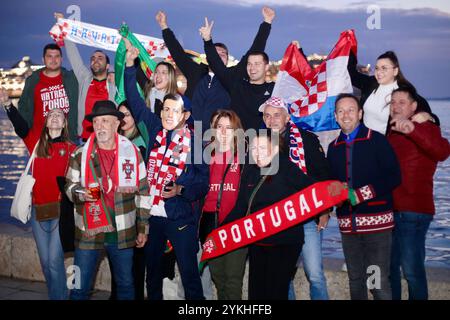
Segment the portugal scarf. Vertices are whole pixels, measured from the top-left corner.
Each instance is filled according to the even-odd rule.
[[[175,182],[177,178],[181,175],[185,167],[187,157],[190,151],[191,132],[185,125],[184,128],[173,131],[171,141],[167,141],[168,130],[164,129],[159,132],[156,138],[156,146],[151,152],[149,157],[147,175],[150,191],[150,206],[157,205],[164,209],[164,200],[161,195],[163,189],[165,185],[172,181]]]
[[[301,135],[299,130],[297,126],[291,121],[289,121],[290,126],[289,139],[289,157],[291,161],[295,164],[306,174],[307,174],[305,159],[305,155],[303,143]]]
[[[126,137],[116,134],[116,147],[117,157],[116,155],[113,169],[115,173],[114,178],[112,181],[112,186],[116,192],[131,193],[137,191],[139,187],[139,160],[138,149]],[[111,232],[115,230],[111,220],[111,215],[105,203],[103,196],[103,192],[101,192],[100,199],[94,202],[84,202],[83,218],[85,229],[85,233],[89,238],[103,232]],[[101,185],[99,178],[96,174],[93,160],[96,154],[94,149],[95,133],[92,134],[83,147],[81,166],[81,184],[85,189],[91,183],[96,182]]]
[[[314,184],[288,197],[254,213],[216,229],[209,234],[203,246],[203,251],[201,259],[200,269],[207,260],[214,258],[261,240],[272,235],[276,234],[293,226],[305,221],[331,207],[339,203],[348,199],[348,189],[343,188],[342,183],[335,181],[322,181]]]

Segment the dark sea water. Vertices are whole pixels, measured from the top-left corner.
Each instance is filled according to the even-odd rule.
[[[443,162],[439,163],[437,170],[434,177],[434,195],[436,210],[436,214],[431,224],[427,235],[426,246],[426,264],[429,266],[450,268],[450,158]],[[340,235],[336,218],[331,218],[329,226],[324,232],[323,252],[325,257],[338,258],[343,258],[343,254]],[[440,118],[442,135],[450,141],[450,100],[431,100],[429,102],[433,111]],[[320,137],[324,148],[336,135],[336,133],[329,132]]]
[[[1,108],[0,113],[0,223],[6,223],[18,226],[22,228],[29,228],[29,224],[25,225],[18,221],[10,217],[10,208],[18,179],[25,168],[28,158],[28,153],[21,139],[16,136],[3,108]],[[435,173],[434,195],[436,207],[436,214],[428,232],[426,244],[427,265],[432,266],[450,268],[450,158],[444,162],[439,164],[436,174]],[[333,217],[330,221],[329,226],[324,232],[324,238],[323,249],[325,257],[338,258],[343,258],[341,242],[341,237],[337,225],[337,220]],[[433,112],[437,114],[441,122],[441,128],[444,136],[450,140],[450,100],[443,101],[430,101]]]

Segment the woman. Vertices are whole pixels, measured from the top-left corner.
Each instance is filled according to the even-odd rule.
[[[57,183],[57,176],[65,176],[70,155],[74,150],[76,146],[68,140],[67,117],[61,109],[52,109],[48,114],[45,120],[45,126],[36,145],[25,135],[24,141],[30,153],[34,150],[36,154],[32,166],[32,175],[36,179],[33,189],[33,208],[31,218],[31,224],[43,273],[47,284],[49,300],[64,300],[68,298],[68,292],[66,282],[66,272],[64,262],[64,254],[59,232],[60,200],[62,195]],[[19,124],[23,125],[23,120],[18,112],[14,108],[7,113],[16,129]]]
[[[250,153],[254,164],[248,164],[243,171],[238,198],[235,206],[222,224],[241,218],[246,215],[257,211],[273,204],[311,185],[314,181],[303,173],[297,166],[290,161],[287,146],[282,145],[283,141],[272,137],[272,133],[269,129],[267,134],[254,137],[251,142]],[[249,300],[288,300],[289,283],[296,269],[296,263],[304,241],[304,236],[302,223],[250,245],[248,249],[249,257],[249,283],[248,296]]]
[[[414,87],[404,76],[400,68],[400,64],[396,55],[393,51],[387,51],[378,57],[376,63],[374,76],[368,76],[357,71],[357,59],[353,52],[350,53],[348,65],[348,69],[351,79],[353,85],[361,90],[361,102],[364,111],[363,122],[369,128],[386,135],[389,119],[389,107],[392,91],[400,87],[405,86]],[[413,120],[417,122],[422,122],[430,120],[439,124],[439,120],[436,116],[431,114],[431,110],[427,101],[422,97],[418,95],[418,108],[421,112],[414,116]]]
[[[132,115],[130,109],[126,100],[119,105],[119,111],[123,113],[125,116],[119,129],[119,134],[123,135],[135,144],[140,150],[143,157],[145,158],[146,154],[146,150],[148,141],[148,134],[145,126],[136,124]]]
[[[163,99],[166,94],[177,94],[177,85],[175,69],[171,63],[162,61],[158,63],[152,76],[152,80],[149,80],[141,68],[137,68],[137,80],[144,93],[146,103],[150,110],[159,116],[161,112]]]
[[[237,114],[230,110],[225,110],[219,109],[212,114],[211,127],[215,132],[209,145],[212,149],[210,165],[209,191],[205,199],[200,222],[199,237],[202,244],[204,243],[208,234],[218,227],[222,223],[234,206],[237,199],[242,166],[238,154],[238,139],[235,131],[243,128],[240,120]],[[217,295],[219,300],[238,300],[242,299],[242,289],[247,249],[243,248],[224,255],[214,259],[208,262],[211,275],[217,290]]]

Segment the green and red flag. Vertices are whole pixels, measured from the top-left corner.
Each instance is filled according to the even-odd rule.
[[[123,37],[127,38],[133,46],[137,48],[139,51],[140,66],[149,79],[156,67],[156,63],[150,56],[142,44],[130,30],[127,24],[123,23],[119,30],[119,34]],[[115,100],[119,104],[126,99],[124,88],[124,72],[126,61],[126,47],[123,39],[121,39],[116,52],[115,61],[115,81],[117,89]],[[144,99],[145,99],[142,91],[138,84],[136,84],[139,92]]]

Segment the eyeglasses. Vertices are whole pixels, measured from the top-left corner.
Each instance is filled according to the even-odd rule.
[[[392,66],[394,67],[383,66],[381,67],[375,67],[375,70],[378,71],[386,72],[390,69],[394,69],[398,67]]]

